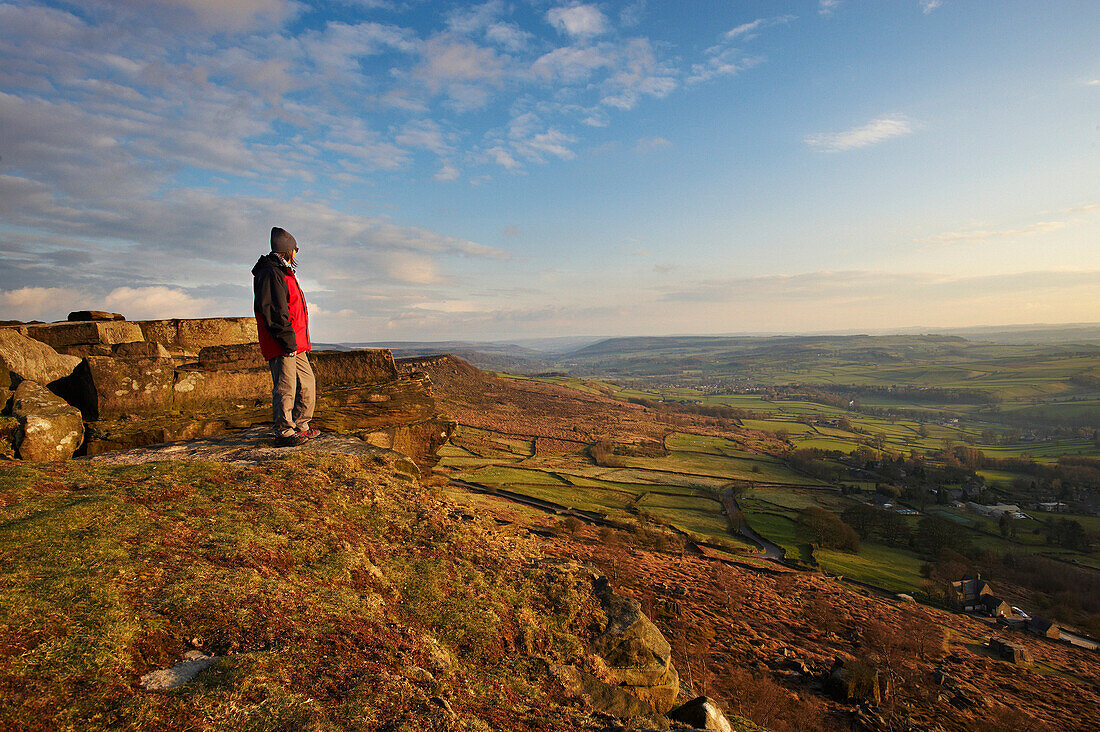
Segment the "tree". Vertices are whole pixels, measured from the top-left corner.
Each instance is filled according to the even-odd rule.
[[[914,539],[917,549],[927,556],[937,556],[945,549],[950,549],[966,554],[970,548],[970,539],[965,530],[957,524],[938,516],[932,515],[925,515],[919,521]]]
[[[880,534],[883,542],[891,546],[904,546],[908,544],[911,538],[911,531],[906,521],[898,514],[894,512],[883,512],[883,518],[881,523]]]
[[[879,524],[882,512],[864,503],[854,503],[843,511],[841,517],[843,521],[854,529],[861,538],[865,539],[872,535]]]
[[[813,506],[801,510],[798,515],[798,523],[800,527],[806,530],[812,542],[824,548],[833,549],[854,553],[858,552],[860,547],[859,536],[853,528],[840,519],[836,514],[819,507]]]

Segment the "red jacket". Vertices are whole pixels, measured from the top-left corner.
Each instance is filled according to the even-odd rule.
[[[307,352],[312,350],[308,330],[308,312],[304,295],[291,268],[275,253],[260,257],[252,271],[254,278],[254,308],[257,320],[259,340],[263,357],[268,360],[294,352]]]

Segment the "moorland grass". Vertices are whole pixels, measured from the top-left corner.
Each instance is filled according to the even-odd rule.
[[[568,659],[582,652],[580,633],[591,626],[596,601],[578,584],[544,568],[529,572],[538,551],[516,538],[502,543],[491,525],[449,518],[452,511],[431,490],[399,478],[385,461],[313,453],[255,467],[179,462],[116,468],[85,463],[0,465],[0,725],[7,729],[379,729],[436,730],[447,716],[430,698],[442,694],[472,730],[490,730],[517,719],[539,718],[544,729],[576,729],[579,721],[568,708],[553,705],[542,684],[545,664],[515,651],[518,628],[531,627],[542,657]],[[193,682],[165,694],[141,691],[140,675],[175,664],[192,640],[221,658]],[[409,681],[402,672],[410,663],[426,666],[435,642],[457,657],[462,673],[440,673],[432,683]]]

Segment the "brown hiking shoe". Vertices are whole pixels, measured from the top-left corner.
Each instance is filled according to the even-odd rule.
[[[308,429],[306,430],[297,432],[296,434],[306,439],[312,439],[317,437],[321,434],[319,430],[315,429]]]
[[[299,433],[297,433],[287,436],[280,436],[276,438],[275,443],[276,447],[295,447],[300,446],[306,442],[308,438]]]

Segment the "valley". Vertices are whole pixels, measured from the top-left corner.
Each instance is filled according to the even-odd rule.
[[[979,570],[999,579],[998,590],[1017,605],[1095,635],[1100,631],[1100,611],[1096,598],[1100,552],[1097,488],[1100,484],[1100,451],[1092,429],[1079,425],[1094,398],[1089,374],[1100,361],[1090,344],[972,344],[959,338],[899,337],[885,339],[837,338],[827,354],[813,338],[769,352],[758,343],[737,369],[772,364],[753,372],[757,380],[724,393],[716,380],[674,370],[687,349],[711,371],[731,370],[728,350],[702,349],[698,342],[724,339],[627,339],[624,345],[596,344],[559,359],[562,366],[603,359],[602,377],[555,374],[483,376],[488,386],[463,382],[462,393],[486,389],[486,399],[450,401],[452,374],[431,373],[459,428],[441,452],[441,468],[456,479],[525,495],[629,525],[669,527],[688,542],[750,562],[763,561],[762,548],[745,534],[745,527],[780,547],[788,564],[846,578],[886,592],[909,594],[930,602],[944,602],[947,575]],[[814,511],[835,516],[855,533],[857,550],[808,527]],[[894,360],[891,368],[860,360],[871,340],[877,361]],[[539,408],[540,399],[553,400],[557,411]],[[723,494],[738,497],[732,516]]]

